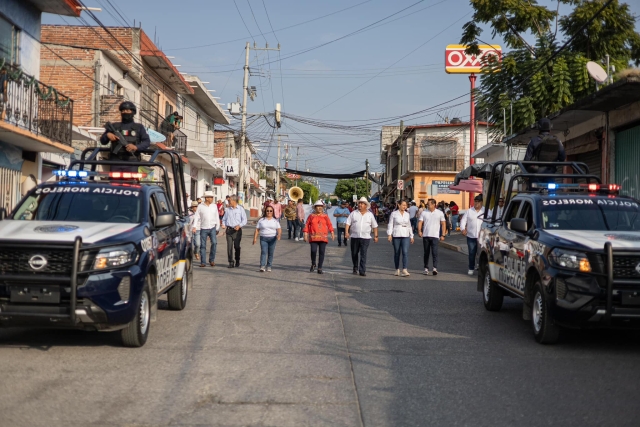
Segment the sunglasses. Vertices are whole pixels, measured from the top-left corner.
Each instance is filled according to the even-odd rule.
[[[269,212],[273,213],[275,211],[271,210],[266,210],[266,213],[270,213]]]

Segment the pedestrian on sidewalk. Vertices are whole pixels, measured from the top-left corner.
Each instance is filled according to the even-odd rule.
[[[260,262],[260,272],[272,272],[272,264],[276,243],[281,237],[281,232],[282,232],[280,223],[274,216],[274,212],[275,210],[273,206],[266,207],[263,215],[258,221],[254,235],[253,241],[253,245],[256,244],[258,236],[260,237],[260,245],[261,249]]]
[[[238,199],[236,195],[229,197],[229,207],[225,209],[225,213],[223,221],[223,227],[226,231],[227,252],[229,265],[228,268],[240,267],[241,244],[242,234],[242,229],[247,223],[246,213],[243,206],[238,205]],[[234,262],[234,250],[235,252],[235,265]]]
[[[407,271],[409,243],[414,244],[414,237],[410,215],[407,211],[407,201],[399,201],[397,210],[391,213],[387,229],[388,240],[393,243],[394,251],[395,275],[405,277],[410,275]],[[402,253],[402,271],[401,273],[399,267],[400,257]]]
[[[438,257],[438,251],[439,241],[445,241],[446,225],[445,217],[441,210],[436,208],[436,203],[434,199],[429,199],[427,203],[427,209],[423,211],[418,224],[419,236],[423,238],[424,258],[424,275],[429,275],[429,270],[428,265],[430,254],[432,252],[433,275],[437,275]]]
[[[337,229],[337,234],[338,246],[341,246],[343,241],[346,248],[347,242],[347,236],[345,232],[346,229],[347,219],[349,217],[350,213],[347,200],[342,200],[339,208],[336,209],[333,216],[336,217]]]
[[[192,231],[192,243],[195,260],[200,260],[200,230],[194,227],[195,218],[195,214],[197,210],[199,205],[197,201],[191,201],[191,208],[189,214],[189,226]]]
[[[358,274],[361,276],[366,276],[366,267],[367,251],[370,243],[372,230],[374,235],[374,242],[378,243],[378,224],[373,213],[369,210],[371,205],[365,197],[361,197],[358,202],[358,210],[352,212],[347,219],[346,223],[345,234],[346,239],[350,239],[351,245],[351,253],[353,265],[353,274]]]
[[[473,208],[469,209],[463,217],[460,225],[462,233],[467,239],[468,253],[468,275],[473,275],[475,268],[475,261],[477,250],[478,239],[482,224],[485,210],[482,204],[483,202],[482,195],[479,195],[474,198],[474,204]]]
[[[449,206],[451,213],[452,231],[457,231],[459,225],[458,221],[459,219],[459,208],[455,201],[450,201]]]
[[[310,270],[312,273],[316,268],[316,257],[319,250],[319,257],[317,267],[318,274],[323,274],[323,265],[326,247],[328,243],[328,235],[331,234],[332,240],[335,240],[334,230],[330,218],[324,212],[324,204],[322,200],[317,200],[314,205],[314,210],[307,219],[305,226],[303,230],[304,234],[304,241],[310,242],[311,252],[311,258],[312,264]]]
[[[206,267],[205,261],[206,259],[206,249],[207,239],[209,238],[211,243],[209,259],[209,263],[213,268],[215,265],[215,260],[217,245],[217,233],[220,227],[220,222],[217,204],[213,203],[214,195],[212,191],[206,191],[204,195],[205,202],[199,205],[195,214],[194,226],[192,231],[194,232],[200,228],[200,267]]]
[[[305,224],[305,216],[303,200],[299,199],[297,202],[297,206],[296,206],[299,229],[299,235],[296,235],[296,241],[302,241],[303,239],[303,231]]]
[[[287,220],[288,239],[290,240],[293,232],[294,239],[298,240],[298,233],[299,223],[297,219],[297,211],[294,200],[289,200],[287,206],[284,210],[284,215]]]

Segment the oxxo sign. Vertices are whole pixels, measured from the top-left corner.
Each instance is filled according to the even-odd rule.
[[[481,72],[481,70],[483,63],[483,59],[489,56],[495,56],[498,61],[501,61],[502,55],[501,47],[496,45],[480,45],[478,46],[481,51],[480,56],[468,55],[464,52],[467,46],[461,45],[447,45],[445,52],[445,71],[448,73],[459,73],[468,74]]]

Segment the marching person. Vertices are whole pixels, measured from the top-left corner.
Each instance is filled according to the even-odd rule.
[[[298,239],[298,231],[299,223],[297,219],[297,211],[294,200],[289,199],[287,206],[284,210],[284,215],[287,220],[288,238],[290,241],[293,231],[294,238]]]
[[[192,243],[194,251],[194,256],[196,260],[200,260],[200,230],[194,227],[195,218],[195,214],[197,211],[199,205],[197,201],[192,201],[190,210],[189,215],[189,223],[192,230]]]
[[[393,243],[394,250],[395,276],[400,276],[405,277],[410,276],[407,270],[409,243],[414,244],[414,237],[410,215],[407,211],[407,201],[400,201],[398,204],[398,209],[391,213],[387,229],[388,241]],[[399,265],[401,253],[402,255],[402,272],[400,272]]]
[[[276,197],[271,204],[271,205],[274,209],[274,218],[279,222],[282,216],[282,205],[278,199]]]
[[[371,238],[372,230],[374,234],[374,242],[378,243],[378,224],[373,213],[369,210],[371,205],[364,196],[358,202],[358,210],[353,211],[346,220],[345,238],[350,239],[351,245],[351,253],[353,265],[353,274],[358,274],[361,276],[366,276],[366,266],[367,252]]]
[[[348,204],[347,200],[341,200],[340,207],[335,210],[333,215],[336,219],[337,229],[337,238],[339,248],[342,244],[343,241],[346,248],[347,242],[347,234],[345,233],[347,221],[347,219],[350,215],[350,212],[348,208]]]
[[[121,122],[112,123],[114,129],[120,132],[126,141],[127,145],[116,154],[110,152],[110,160],[133,161],[131,162],[140,161],[140,154],[136,151],[147,149],[151,143],[147,132],[145,128],[142,124],[134,122],[134,117],[137,111],[135,104],[129,101],[125,101],[119,105],[119,109],[121,116]],[[100,139],[101,145],[106,145],[111,144],[112,148],[116,147],[118,143],[118,138],[113,132],[105,131]],[[137,172],[138,166],[112,166],[111,171],[133,171]]]
[[[260,272],[272,272],[272,264],[276,243],[281,237],[281,233],[282,231],[280,223],[274,216],[275,209],[272,205],[265,208],[263,216],[258,221],[254,235],[253,241],[253,245],[256,244],[258,236],[260,237],[260,245],[261,249],[260,262]]]
[[[414,233],[417,231],[418,215],[417,216],[418,211],[418,207],[416,205],[415,201],[411,201],[409,206],[408,209],[411,219],[412,229]]]
[[[220,222],[217,204],[213,203],[214,195],[212,191],[206,191],[204,195],[205,202],[199,205],[195,214],[193,230],[194,234],[199,228],[200,232],[200,267],[206,267],[205,261],[206,257],[206,251],[207,237],[211,240],[209,263],[213,268],[215,265],[215,259],[217,247],[217,233],[220,227]]]
[[[299,237],[297,234],[295,240],[298,241],[302,241],[303,239],[303,231],[305,224],[305,216],[303,200],[302,199],[298,199],[296,208],[297,212],[297,216],[299,228]]]
[[[247,223],[246,213],[243,207],[238,205],[238,199],[236,195],[229,197],[229,207],[225,209],[225,214],[223,220],[223,228],[226,229],[226,236],[228,260],[229,263],[228,268],[240,267],[241,242],[242,236],[242,229]],[[234,262],[234,250],[235,252],[235,265]]]
[[[323,274],[322,266],[324,261],[325,251],[328,241],[328,235],[330,232],[332,240],[335,240],[334,230],[330,218],[324,212],[324,204],[322,200],[317,200],[313,206],[314,210],[307,219],[305,226],[303,230],[304,234],[304,241],[310,243],[311,251],[311,258],[312,264],[310,270],[312,273],[316,268],[316,258],[319,250],[319,257],[317,267],[318,274]]]
[[[444,214],[440,209],[436,209],[436,204],[434,199],[429,199],[427,203],[427,209],[424,210],[419,218],[418,229],[419,236],[423,238],[424,258],[424,276],[429,274],[428,264],[430,253],[432,253],[433,275],[438,275],[437,267],[438,263],[438,251],[439,241],[444,241],[446,232],[446,223]]]
[[[466,236],[469,255],[468,256],[468,275],[473,275],[475,268],[475,260],[477,252],[477,244],[485,210],[482,204],[483,200],[481,195],[479,195],[474,198],[474,206],[466,212],[461,221],[460,227],[463,235]]]

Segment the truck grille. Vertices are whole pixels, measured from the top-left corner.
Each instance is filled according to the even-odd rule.
[[[640,256],[614,256],[613,260],[614,274],[614,278],[621,279],[640,279]]]
[[[29,274],[43,274],[69,276],[71,272],[73,253],[72,249],[48,249],[26,248],[16,248],[12,249],[6,248],[0,248],[0,275]],[[46,265],[39,269],[33,268],[30,264],[30,260],[34,257],[38,255],[46,260]],[[33,263],[37,268],[38,264]]]

